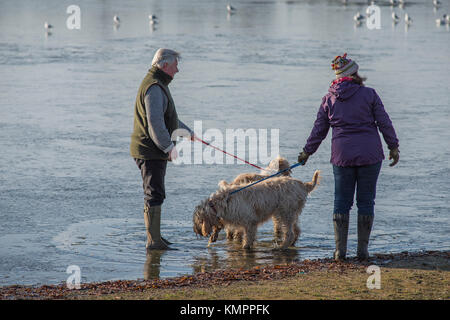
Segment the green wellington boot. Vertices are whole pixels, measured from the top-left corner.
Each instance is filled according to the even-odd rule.
[[[334,259],[338,261],[339,260],[345,260],[346,256],[347,246],[348,231],[349,221],[349,214],[344,214],[335,213],[333,216],[334,229],[335,237],[335,241],[336,249],[334,253]]]
[[[149,250],[165,250],[170,249],[167,243],[162,240],[160,232],[161,212],[161,206],[157,206],[151,207],[145,206],[144,211],[144,217],[146,229],[147,237],[147,241],[146,248]]]

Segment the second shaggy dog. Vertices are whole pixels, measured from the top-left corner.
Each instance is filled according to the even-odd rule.
[[[230,185],[247,184],[260,180],[270,175],[289,168],[290,166],[288,160],[280,156],[272,160],[267,167],[258,174],[256,173],[244,173],[237,176],[231,183],[227,183],[227,182],[223,180],[219,182],[219,188],[223,188]],[[287,170],[279,175],[283,176],[290,176],[292,170]]]
[[[210,236],[210,242],[215,242],[219,231],[225,227],[229,226],[234,230],[241,230],[243,237],[243,248],[250,249],[255,239],[258,226],[274,216],[279,222],[283,236],[282,248],[287,248],[295,243],[300,233],[297,224],[298,218],[306,202],[307,196],[318,184],[320,171],[316,171],[311,182],[306,183],[290,177],[275,177],[264,181],[251,187],[231,195],[230,192],[239,189],[243,185],[235,185],[227,186],[219,190],[197,206],[193,216],[194,232],[202,236]]]
[[[289,168],[290,166],[289,161],[285,158],[278,155],[275,159],[271,160],[268,166],[258,174],[259,173],[243,173],[239,175],[230,183],[223,180],[219,182],[219,188],[224,188],[228,187],[232,185],[249,184],[265,178],[270,175],[275,173]],[[242,241],[242,231],[235,229],[230,225],[225,228],[226,236],[228,240],[234,240]],[[281,237],[281,226],[278,221],[276,216],[272,217],[275,238],[278,239]],[[290,176],[292,170],[287,170],[279,176]],[[295,229],[296,235],[301,232],[296,224]],[[213,238],[218,236],[213,233]]]

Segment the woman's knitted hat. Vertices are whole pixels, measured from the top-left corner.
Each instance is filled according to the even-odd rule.
[[[338,79],[347,76],[349,76],[357,72],[359,67],[357,63],[351,60],[346,58],[347,54],[346,52],[343,56],[336,56],[331,65],[333,70],[335,71],[336,78]]]

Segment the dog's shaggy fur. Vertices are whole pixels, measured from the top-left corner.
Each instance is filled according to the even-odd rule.
[[[300,233],[297,223],[300,214],[305,204],[308,194],[314,190],[319,181],[319,175],[320,171],[316,171],[311,182],[304,183],[297,179],[285,176],[271,178],[234,194],[229,193],[240,188],[245,185],[231,185],[225,186],[200,203],[196,208],[193,216],[194,232],[202,236],[210,236],[210,242],[215,242],[221,229],[230,226],[232,230],[241,230],[243,237],[243,248],[250,249],[256,237],[257,226],[274,216],[279,223],[283,237],[282,248],[287,248],[295,243]]]
[[[268,176],[283,170],[288,169],[290,165],[287,159],[278,155],[277,158],[273,159],[266,168],[262,170],[259,174],[255,173],[245,173],[238,175],[230,184],[224,180],[219,182],[219,188],[223,189],[232,185],[249,184],[258,181],[267,177]],[[231,225],[225,226],[226,238],[229,240],[235,240],[242,241],[242,232],[238,229],[234,229]],[[274,231],[274,235],[276,239],[280,239],[282,234],[281,225],[278,220],[276,216],[272,217]],[[279,175],[281,176],[290,176],[292,170],[287,170]],[[295,233],[299,235],[300,230],[296,224],[295,227]],[[217,238],[217,234],[212,234],[212,239]]]
[[[244,173],[237,176],[231,183],[227,183],[227,182],[223,180],[219,182],[219,187],[224,188],[227,186],[232,185],[247,184],[255,182],[264,178],[270,175],[289,168],[290,166],[288,160],[280,156],[272,160],[266,168],[262,170],[259,174],[255,173]],[[292,170],[287,170],[279,176],[290,176]]]

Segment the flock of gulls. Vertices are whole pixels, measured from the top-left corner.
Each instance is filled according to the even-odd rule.
[[[436,19],[436,25],[450,25],[450,16],[447,14],[443,14],[442,18]],[[403,9],[406,4],[406,0],[389,0],[392,9],[396,6],[398,6]],[[359,25],[366,20],[366,16],[363,15],[358,11],[353,18],[356,24]],[[404,21],[406,26],[410,26],[413,21],[409,14],[405,12],[404,17]],[[393,11],[391,15],[393,24],[398,24],[402,19]],[[441,2],[438,0],[432,0],[432,4],[436,10],[438,8],[441,6]],[[376,4],[376,1],[369,1],[372,5]],[[347,4],[347,0],[342,0],[343,4]],[[366,10],[366,13],[369,14],[368,10]]]
[[[158,24],[158,19],[156,15],[152,14],[151,13],[148,17],[149,21],[149,25],[152,30],[154,30],[155,25]],[[120,26],[120,18],[117,16],[119,15],[114,15],[113,20],[115,30],[116,28],[117,30]]]
[[[155,30],[155,25],[159,24],[158,23],[158,19],[156,15],[152,14],[151,13],[148,17],[149,21],[149,25],[151,29],[151,30]],[[113,25],[116,30],[120,27],[121,21],[118,15],[114,15],[113,18]],[[53,26],[47,22],[44,23],[44,28],[47,36],[51,35],[51,29],[53,29]],[[226,6],[227,11],[229,15],[236,13],[236,8],[232,6],[229,2]]]
[[[436,25],[450,25],[450,15],[444,14],[442,18],[436,19]],[[149,21],[149,25],[152,30],[154,30],[155,25],[158,24],[158,19],[156,15],[150,14],[148,17]],[[399,6],[400,8],[404,8],[406,4],[406,0],[389,0],[391,7]],[[366,20],[366,16],[362,15],[359,11],[353,18],[356,24],[359,25]],[[229,3],[225,6],[229,15],[236,13],[237,9]],[[411,25],[413,21],[411,17],[406,12],[404,15],[404,21],[406,26]],[[117,29],[120,25],[121,21],[118,15],[114,15],[113,18],[114,28]],[[50,23],[46,22],[44,24],[44,28],[46,32],[46,35],[51,35],[51,30],[53,27]],[[394,24],[400,23],[401,19],[395,12],[392,12],[392,20]],[[441,2],[438,0],[432,0],[432,3],[435,9],[439,8],[441,6]],[[343,4],[347,4],[349,0],[341,0]],[[371,5],[376,4],[376,1],[369,1]],[[367,15],[369,13],[366,11]]]

